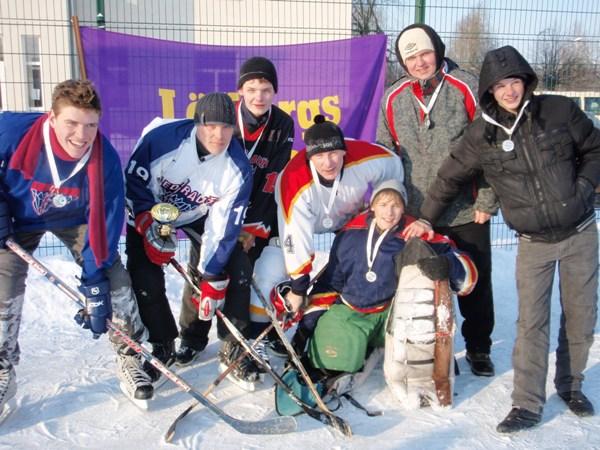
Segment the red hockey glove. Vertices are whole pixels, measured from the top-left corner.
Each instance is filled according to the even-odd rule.
[[[145,252],[149,260],[156,265],[168,264],[172,257],[174,257],[176,247],[175,232],[166,237],[160,236],[158,232],[159,225],[152,217],[150,211],[146,211],[137,215],[135,219],[135,229],[144,239],[143,243]]]
[[[198,316],[200,320],[210,321],[214,315],[217,308],[222,310],[224,305],[227,288],[230,280],[228,276],[225,276],[225,278],[220,280],[202,280],[199,285],[201,293],[200,299],[196,294],[192,295],[191,300],[198,308]]]
[[[279,283],[271,290],[270,297],[270,301],[275,309],[277,318],[281,323],[283,329],[287,330],[300,321],[303,315],[303,310],[298,306],[294,312],[293,307],[285,297],[291,292],[291,281],[284,281]],[[301,305],[305,302],[301,301]]]

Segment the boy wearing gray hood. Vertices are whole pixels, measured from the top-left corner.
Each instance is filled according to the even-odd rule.
[[[582,392],[583,374],[593,340],[597,311],[598,267],[598,234],[593,203],[594,190],[600,180],[600,132],[574,102],[563,96],[533,95],[538,79],[529,64],[511,45],[487,52],[481,71],[479,89],[480,104],[483,114],[468,127],[461,143],[443,163],[421,209],[424,218],[433,222],[439,217],[463,185],[482,172],[497,195],[505,221],[519,236],[516,272],[519,306],[516,340],[513,353],[514,385],[512,396],[513,409],[497,428],[500,433],[510,433],[535,426],[540,422],[546,398],[545,388],[548,364],[551,293],[555,270],[559,273],[561,315],[554,382],[557,393],[573,413],[581,417],[594,415],[594,407]]]

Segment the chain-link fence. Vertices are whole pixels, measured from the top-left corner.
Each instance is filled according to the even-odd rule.
[[[418,0],[407,2],[396,0],[39,0],[0,0],[0,110],[44,111],[49,108],[52,87],[62,80],[79,76],[76,41],[71,16],[77,16],[82,26],[101,27],[111,31],[161,39],[201,44],[266,46],[335,40],[363,34],[384,33],[388,38],[387,81],[391,81],[400,75],[392,44],[400,30],[419,19],[435,28],[446,43],[447,54],[463,67],[477,73],[486,50],[508,44],[516,46],[539,72],[541,90],[568,91],[579,98],[581,107],[600,115],[600,5],[597,0],[532,0],[525,2],[518,0]],[[510,232],[499,217],[492,221],[494,246],[509,246],[515,243],[514,233]],[[56,242],[44,240],[42,244],[48,253],[57,253]],[[149,72],[153,70],[152,60],[144,61]],[[327,69],[323,68],[323,76],[327,77]]]

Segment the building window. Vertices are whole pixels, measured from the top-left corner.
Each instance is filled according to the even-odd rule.
[[[27,101],[30,108],[43,108],[42,99],[41,72],[40,38],[36,35],[23,35],[23,52],[25,60],[25,66],[27,85]]]

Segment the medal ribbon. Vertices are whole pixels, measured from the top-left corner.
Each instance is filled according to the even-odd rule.
[[[270,119],[271,113],[272,108],[270,107],[268,112],[268,116],[267,120],[263,126],[259,135],[252,147],[248,152],[247,150],[247,156],[250,161],[252,156],[255,151],[257,146]],[[237,111],[238,117],[238,122],[242,139],[243,140],[244,148],[245,150],[245,142],[244,133],[245,129],[244,127],[242,114],[241,107],[241,103]]]
[[[530,101],[525,101],[518,114],[514,123],[510,129],[502,125],[485,113],[482,113],[482,118],[487,122],[498,127],[502,128],[508,136],[508,140],[511,140],[511,137],[526,107]]]
[[[314,183],[318,194],[319,199],[326,216],[330,218],[330,212],[334,202],[339,185],[340,180],[341,176],[341,170],[337,175],[332,186],[327,205],[323,201],[323,196],[322,194],[323,190],[319,180],[318,173],[311,160],[309,164]]]
[[[374,249],[372,248],[372,244],[375,228],[375,224],[376,220],[372,219],[369,229],[366,247],[367,264],[369,273],[371,270],[382,242],[385,237],[390,230],[390,228],[386,229],[378,238],[375,243]]]
[[[427,106],[416,96],[414,96],[424,114],[425,118],[427,118],[435,103],[445,79],[445,73],[435,90]]]
[[[71,178],[81,170],[82,170],[89,159],[91,154],[91,150],[93,146],[93,142],[83,156],[77,163],[67,178],[61,180],[59,176],[57,167],[51,145],[49,129],[49,122],[47,119],[43,125],[43,133],[45,150],[49,165],[54,187],[58,192],[58,190],[62,184]]]

